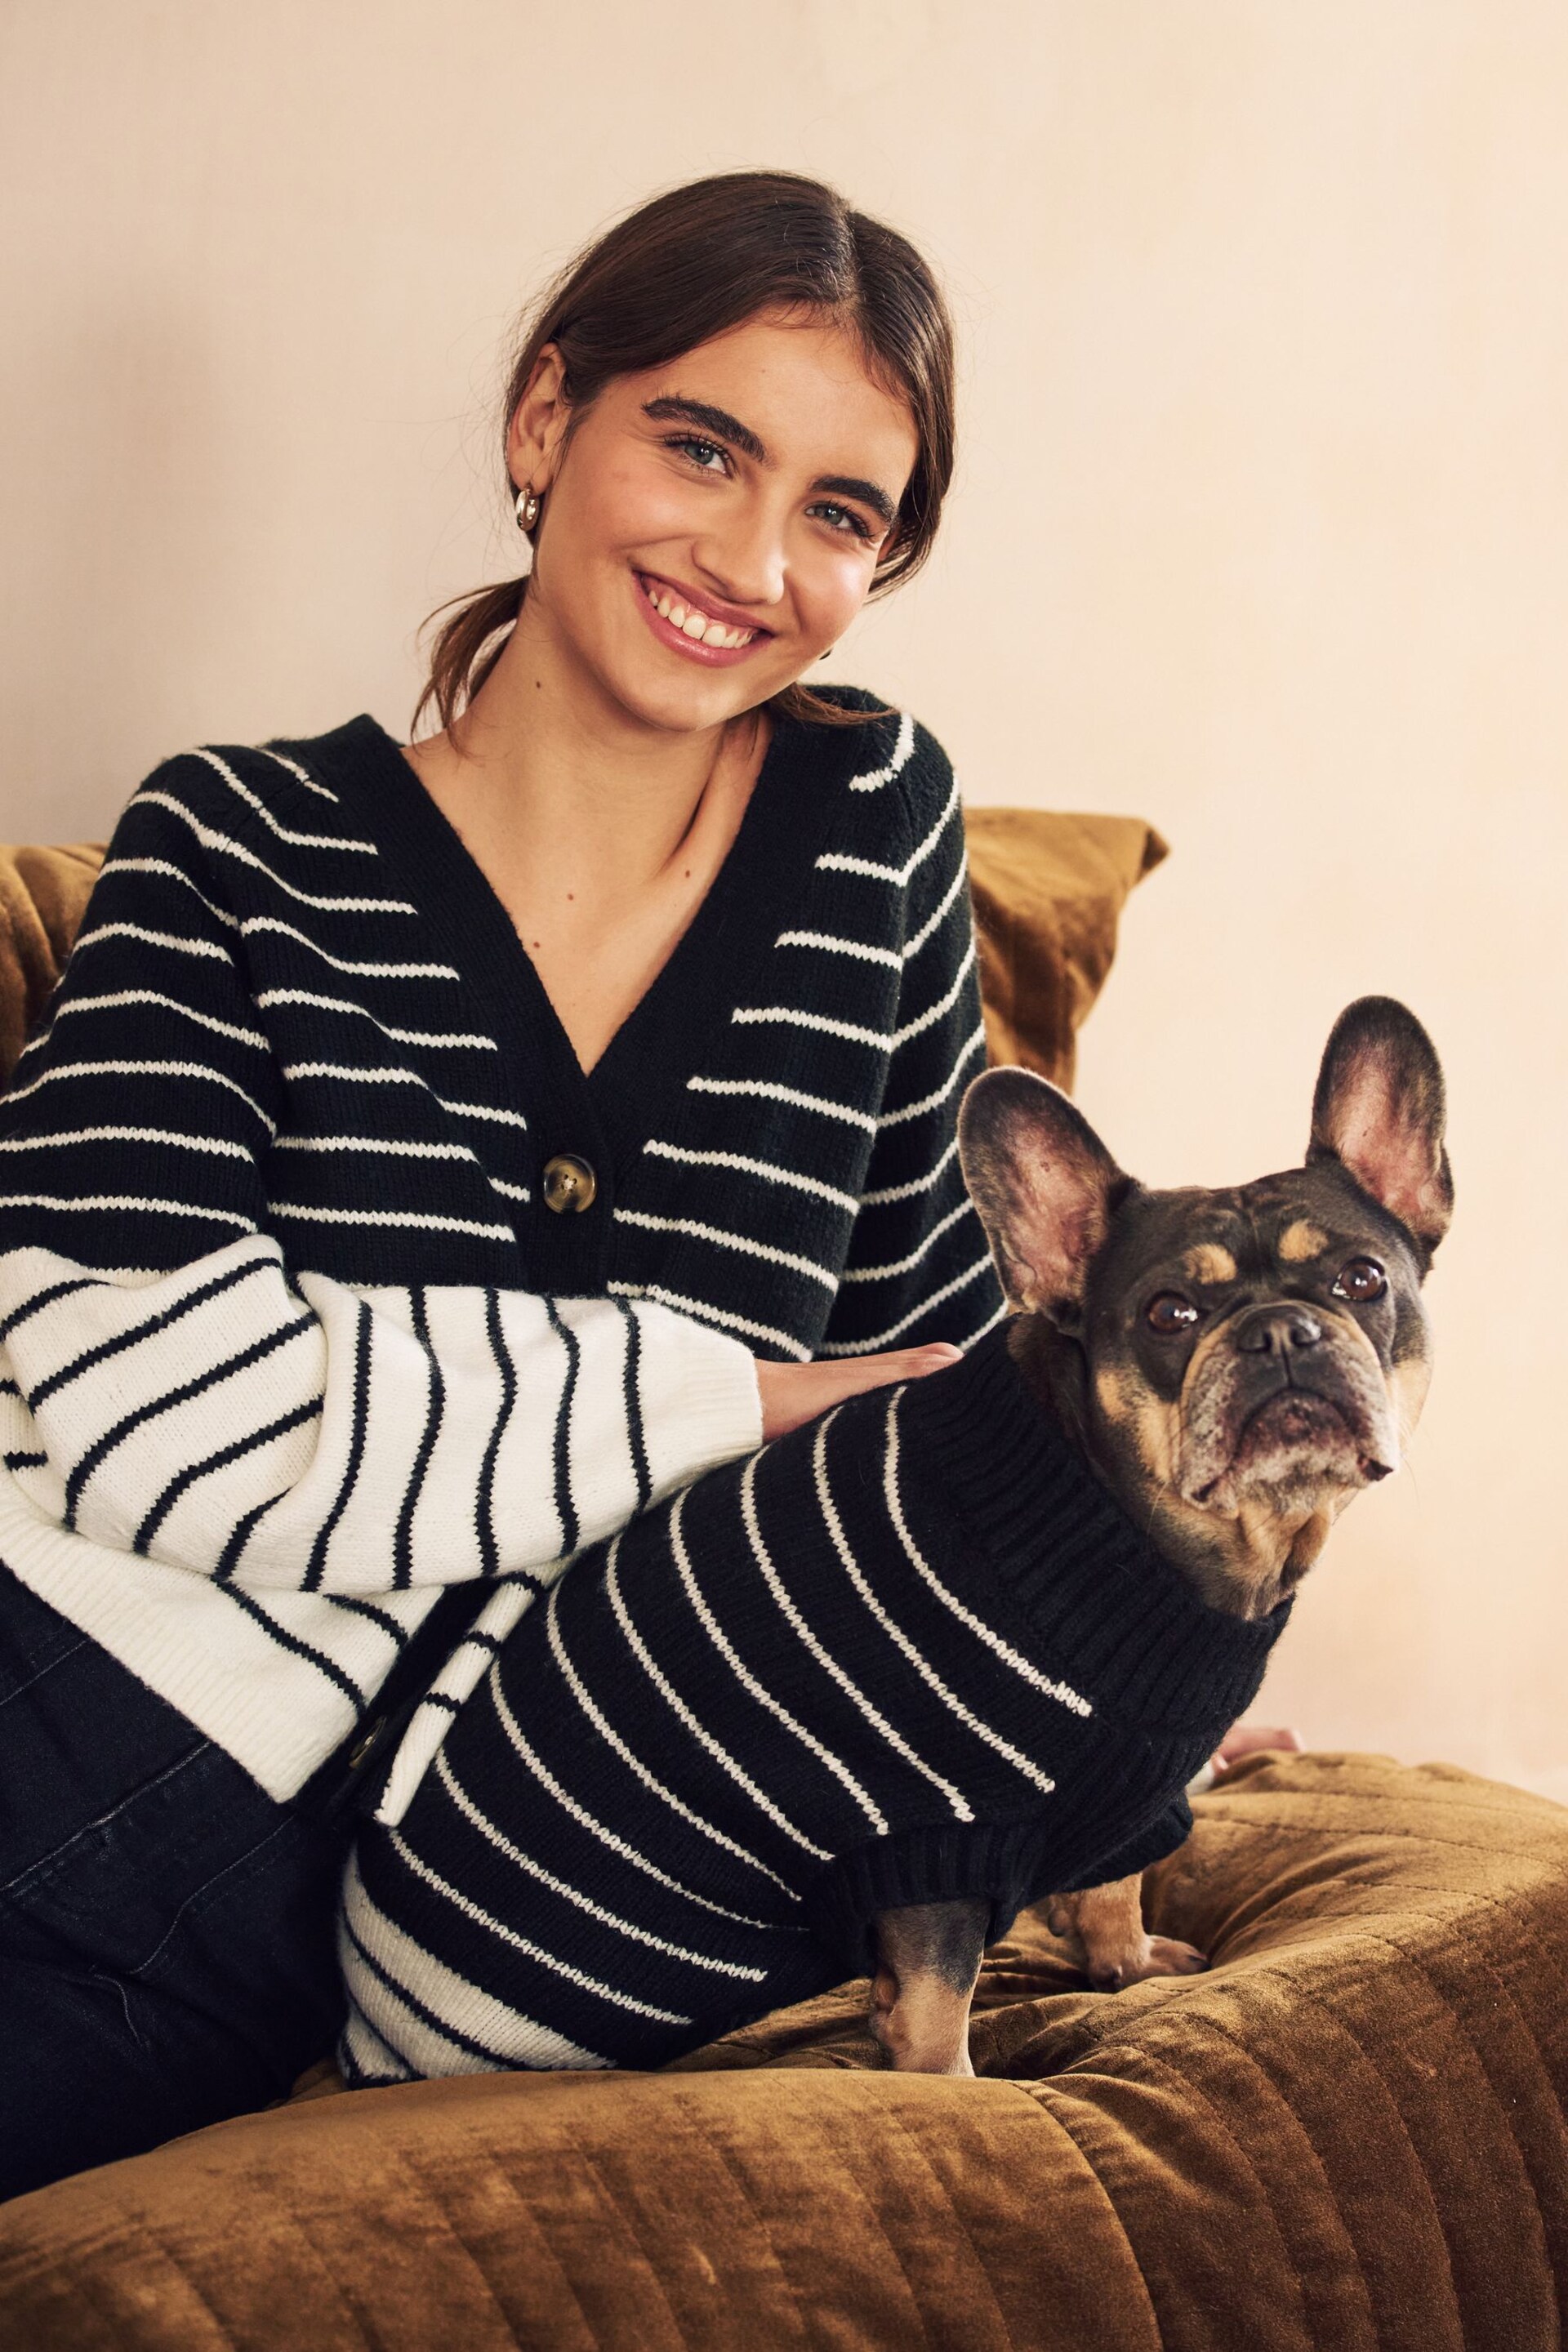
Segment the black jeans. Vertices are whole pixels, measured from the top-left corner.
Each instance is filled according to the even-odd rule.
[[[283,2096],[299,2072],[331,2050],[343,2008],[332,1941],[337,1890],[353,1824],[324,1826],[273,1801],[245,1771],[173,1708],[0,1567],[0,2197],[7,2197]]]

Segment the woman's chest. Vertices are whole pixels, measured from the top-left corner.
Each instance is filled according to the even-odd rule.
[[[497,892],[582,1071],[586,1076],[658,981],[700,910],[718,867],[709,857],[698,857],[691,867],[626,890],[558,887],[542,893],[533,877],[500,877]]]

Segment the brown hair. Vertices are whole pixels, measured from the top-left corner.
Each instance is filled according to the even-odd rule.
[[[871,594],[882,593],[915,572],[931,550],[952,469],[954,448],[953,347],[950,317],[932,275],[912,246],[897,232],[853,209],[834,190],[807,177],[783,172],[741,172],[708,177],[658,195],[611,228],[567,266],[530,316],[504,398],[503,436],[547,343],[563,353],[565,394],[579,417],[612,379],[659,366],[768,309],[784,308],[840,320],[855,332],[871,371],[907,401],[919,442],[915,465],[879,562]],[[515,579],[455,600],[435,642],[430,674],[414,717],[415,728],[432,703],[447,730],[489,677],[519,610],[527,580]],[[787,716],[838,725],[877,714],[847,712],[795,682],[769,704]]]

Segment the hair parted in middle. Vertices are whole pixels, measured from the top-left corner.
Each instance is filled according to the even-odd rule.
[[[855,335],[873,378],[906,402],[918,442],[914,467],[878,563],[871,595],[884,593],[917,571],[931,548],[954,461],[954,355],[951,318],[933,275],[910,241],[816,180],[785,172],[749,171],[710,176],[655,196],[613,226],[570,262],[531,312],[510,375],[502,419],[502,441],[546,345],[560,350],[571,430],[610,381],[667,363],[764,311],[783,310],[840,325]],[[489,676],[527,589],[521,577],[456,599],[435,641],[429,677],[415,713],[414,729],[432,705],[448,731]],[[875,712],[848,712],[795,682],[767,706],[789,717],[831,724],[858,723]]]

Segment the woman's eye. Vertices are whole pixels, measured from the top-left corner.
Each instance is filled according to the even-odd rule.
[[[1365,1257],[1350,1260],[1342,1269],[1333,1286],[1333,1296],[1355,1304],[1366,1304],[1380,1298],[1388,1288],[1384,1269],[1374,1261]]]
[[[1191,1330],[1202,1318],[1202,1309],[1181,1294],[1168,1292],[1157,1295],[1145,1308],[1145,1319],[1158,1336],[1181,1336]]]
[[[691,436],[683,436],[667,445],[689,457],[700,470],[723,471],[726,466],[726,453],[719,445]]]
[[[830,529],[868,541],[872,535],[870,529],[859,515],[844,507],[830,502],[816,504],[808,512],[829,521]]]

